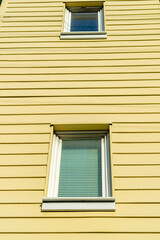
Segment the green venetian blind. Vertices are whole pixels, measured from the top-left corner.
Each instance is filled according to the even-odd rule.
[[[62,149],[61,162],[60,171],[59,188],[58,197],[98,197],[102,196],[101,168],[101,140],[62,140]]]

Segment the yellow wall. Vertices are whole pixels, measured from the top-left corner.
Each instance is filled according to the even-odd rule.
[[[158,0],[115,0],[105,0],[105,20],[108,39],[100,40],[59,40],[63,17],[63,0],[3,0],[1,16],[2,18],[0,36],[0,130],[0,223],[1,240],[69,240],[73,239],[102,240],[160,240],[160,222],[160,160],[160,4]],[[116,200],[116,212],[95,212],[90,213],[80,212],[63,213],[59,212],[41,212],[40,206],[44,192],[48,152],[50,139],[50,123],[57,124],[104,124],[112,123],[112,154],[115,196]]]

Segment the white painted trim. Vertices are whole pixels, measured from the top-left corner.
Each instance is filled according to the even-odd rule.
[[[69,33],[71,30],[71,19],[72,9],[65,8],[64,27],[64,32],[62,32],[60,38],[61,39],[68,39],[70,38],[66,36],[62,36],[63,34],[64,33]],[[102,31],[104,31],[104,8],[103,6],[97,11],[96,11],[98,14],[98,31],[95,32],[98,33]],[[106,35],[104,36],[98,37],[98,38],[105,38],[107,37]],[[97,38],[96,34],[95,36],[94,34],[94,36],[90,37],[91,38]],[[82,32],[86,34],[84,35],[87,35],[87,32]],[[76,34],[82,35],[79,32]],[[76,37],[69,37],[72,38],[78,38]],[[84,38],[86,37],[82,37],[80,38]],[[86,38],[88,38],[87,36]]]
[[[100,19],[99,17],[100,24],[99,22],[100,27],[99,31],[104,31],[104,9],[103,8],[99,10]]]
[[[115,199],[113,196],[112,198],[111,183],[110,162],[109,132],[101,138],[101,153],[102,175],[102,197],[58,197],[59,180],[60,170],[61,159],[62,145],[62,141],[59,137],[54,134],[53,137],[53,142],[51,156],[50,173],[49,177],[48,194],[46,198],[43,198],[42,211],[84,211],[100,210],[115,211]],[[71,134],[72,132],[68,133]]]
[[[108,197],[112,196],[112,183],[111,170],[111,166],[110,151],[110,137],[109,132],[106,136],[106,141],[105,145],[106,143],[106,149],[105,147],[106,151],[106,161],[107,159],[106,164],[107,164],[106,167],[106,175],[108,183],[107,184],[107,195]]]
[[[54,198],[44,197],[43,200],[43,202],[66,202],[64,201],[69,202],[77,202],[75,201],[82,202],[101,202],[105,201],[106,202],[115,202],[115,198],[113,197],[58,197]]]
[[[100,11],[99,9],[98,14],[98,31],[101,31],[101,24],[100,26],[101,23],[100,18],[101,20]]]
[[[55,177],[54,179],[55,183],[53,191],[53,195],[54,197],[58,197],[59,182],[60,170],[61,160],[62,144],[62,140],[57,137],[58,141],[57,150],[57,155],[56,164],[55,173]]]
[[[105,188],[106,192],[105,193],[107,197],[109,197],[108,190],[109,181],[108,177],[107,166],[108,165],[107,162],[108,161],[107,158],[107,141],[106,140],[108,135],[109,134],[105,135],[104,140],[104,154],[105,162],[104,166],[105,178]]]
[[[101,175],[102,181],[102,197],[105,197],[106,195],[106,190],[105,175],[105,162],[104,147],[104,138],[102,138],[101,141],[101,167],[102,177]]]
[[[62,140],[60,140],[54,133],[53,137],[53,141],[52,150],[51,159],[50,172],[49,179],[48,192],[47,196],[50,197],[57,197],[58,195],[59,178],[60,170],[61,151],[62,145]]]
[[[42,211],[106,211],[104,210],[111,211],[115,211],[115,202],[43,202],[42,205]]]
[[[65,11],[65,15],[64,28],[64,32],[70,32],[71,17],[71,12],[66,8]]]
[[[56,135],[54,133],[53,138],[52,150],[51,157],[50,172],[49,177],[48,192],[47,196],[49,197],[53,197],[54,181],[55,172],[56,160],[57,144],[58,144]]]
[[[60,39],[94,39],[92,38],[97,39],[106,39],[107,37],[107,36],[106,32],[67,32],[69,33],[65,32],[61,32]]]

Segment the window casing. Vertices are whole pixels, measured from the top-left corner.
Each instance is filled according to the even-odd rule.
[[[66,4],[65,10],[64,23],[64,27],[63,32],[62,32],[60,37],[61,39],[82,38],[106,38],[106,34],[104,24],[104,11],[103,4],[102,4],[98,6],[81,6],[81,4],[78,5],[80,6],[74,6],[68,7]]]
[[[47,197],[43,198],[42,211],[79,211],[83,210],[87,211],[94,210],[115,210],[115,200],[112,196],[111,177],[111,173],[109,145],[109,134],[105,131],[73,131],[69,132],[56,132],[53,137],[52,153],[51,156],[50,171]],[[73,143],[71,148],[69,145]],[[74,179],[72,183],[72,175]],[[74,149],[73,145],[77,146]],[[99,147],[91,146],[94,145]]]
[[[65,32],[76,32],[80,31],[84,32],[89,31],[98,31],[96,32],[104,31],[104,19],[103,8],[91,7],[74,7],[70,9],[66,8],[65,11],[64,31]]]

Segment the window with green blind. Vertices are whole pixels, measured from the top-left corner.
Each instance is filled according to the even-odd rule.
[[[56,132],[53,137],[53,141],[51,161],[49,182],[47,198],[43,198],[42,210],[78,210],[82,209],[91,210],[103,209],[110,204],[108,208],[114,211],[114,198],[112,197],[111,178],[110,153],[109,150],[109,133],[106,131],[72,131],[70,132],[66,131],[64,132]],[[102,203],[97,205],[100,201]]]
[[[60,173],[59,182],[58,197],[102,197],[102,190],[101,167],[101,140],[63,140],[62,143],[62,151],[61,158]]]

